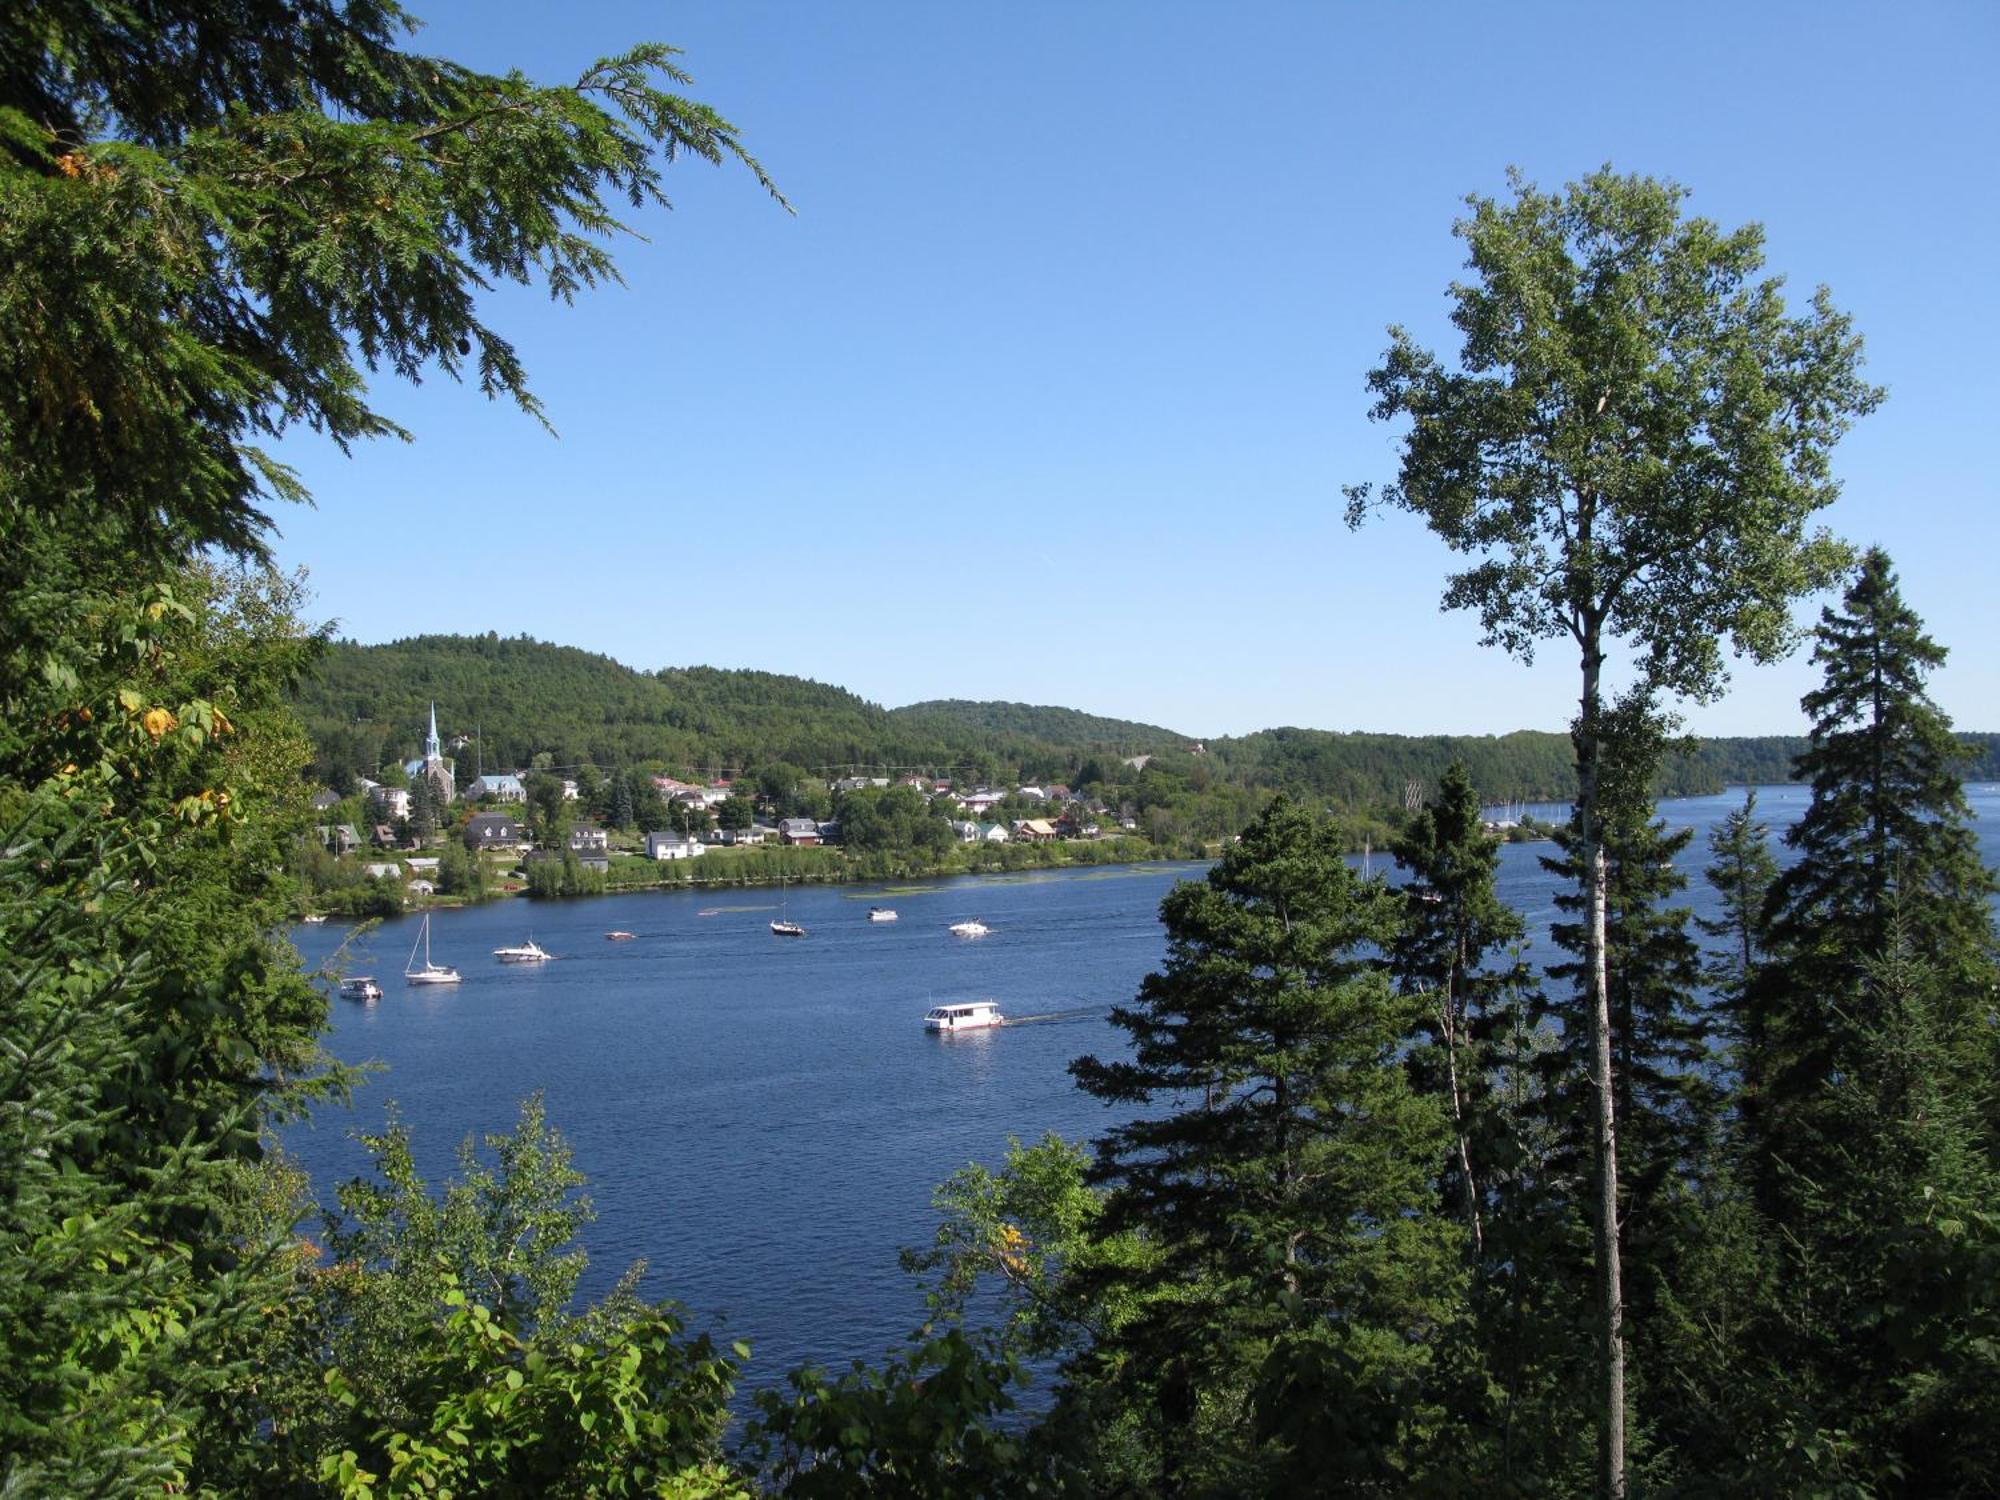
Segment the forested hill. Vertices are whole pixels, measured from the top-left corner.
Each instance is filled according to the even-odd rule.
[[[1564,734],[1528,730],[1500,736],[1406,736],[1285,728],[1199,742],[1179,731],[1056,707],[943,699],[888,711],[838,687],[773,673],[688,666],[647,673],[580,649],[490,634],[481,637],[423,636],[382,645],[335,643],[299,696],[300,711],[317,746],[320,775],[363,774],[418,753],[432,701],[445,739],[478,736],[463,752],[493,771],[542,764],[619,767],[650,764],[685,773],[761,768],[780,762],[813,769],[910,768],[971,777],[1117,782],[1132,779],[1127,759],[1150,755],[1154,772],[1183,779],[1195,790],[1217,783],[1259,790],[1282,789],[1357,808],[1399,806],[1411,782],[1431,789],[1452,759],[1462,760],[1488,800],[1560,800],[1574,783],[1569,741]],[[1670,763],[1661,790],[1672,793],[1711,790],[1729,782],[1785,780],[1801,739],[1766,737],[1713,740]],[[1968,772],[1973,779],[2000,779],[2000,735],[1968,735],[1982,754]]]
[[[1155,725],[1107,718],[1071,708],[1006,702],[950,699],[926,701],[891,710],[892,716],[910,725],[977,731],[998,740],[1061,746],[1128,756],[1185,747],[1196,737]]]

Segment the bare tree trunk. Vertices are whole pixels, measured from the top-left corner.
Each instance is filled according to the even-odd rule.
[[[1601,658],[1595,630],[1588,630],[1584,638],[1582,714],[1578,736],[1579,790],[1577,809],[1577,849],[1586,884],[1586,968],[1590,977],[1589,1014],[1592,1046],[1591,1079],[1596,1115],[1593,1141],[1598,1189],[1593,1214],[1600,1317],[1599,1359],[1603,1406],[1600,1435],[1600,1491],[1606,1500],[1624,1500],[1626,1493],[1625,1412],[1622,1276],[1619,1239],[1615,1100],[1606,949],[1608,867],[1596,818],[1602,748],[1600,684]]]

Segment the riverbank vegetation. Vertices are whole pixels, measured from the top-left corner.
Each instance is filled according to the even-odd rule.
[[[364,368],[463,375],[534,410],[514,349],[479,319],[476,292],[507,279],[569,295],[612,275],[613,204],[661,202],[661,169],[686,154],[764,174],[659,45],[607,59],[564,88],[412,53],[395,6],[175,6],[124,13],[30,4],[0,24],[0,517],[0,1491],[9,1495],[1214,1496],[1342,1493],[1979,1495],[2000,1466],[2000,1042],[1992,882],[1969,840],[1962,747],[1923,689],[1939,659],[1880,552],[1857,566],[1794,524],[1827,498],[1824,447],[1865,394],[1848,382],[1859,349],[1830,307],[1790,321],[1746,237],[1682,218],[1675,190],[1623,178],[1474,206],[1466,371],[1452,375],[1400,337],[1375,389],[1417,426],[1396,496],[1483,559],[1453,589],[1515,648],[1578,611],[1641,647],[1642,690],[1607,702],[1587,684],[1573,740],[1536,746],[1550,781],[1497,776],[1464,745],[1433,744],[1417,771],[1389,751],[1289,732],[1124,754],[1123,728],[1064,714],[925,704],[883,742],[880,711],[822,688],[829,728],[800,729],[789,682],[692,670],[641,691],[728,708],[762,796],[802,807],[831,794],[813,766],[873,760],[886,744],[1130,793],[1149,844],[1241,836],[1165,902],[1166,960],[1113,1019],[1128,1045],[1075,1063],[1078,1085],[1132,1115],[1092,1145],[1047,1139],[942,1185],[937,1240],[912,1252],[933,1316],[877,1368],[794,1371],[733,1428],[730,1403],[748,1348],[720,1348],[626,1282],[578,1307],[580,1175],[539,1106],[428,1185],[398,1121],[370,1141],[373,1173],[317,1205],[270,1132],[353,1082],[318,1051],[327,1005],[285,942],[314,784],[394,758],[399,725],[348,754],[294,710],[332,650],[264,559],[265,505],[303,496],[261,445],[300,421],[344,443],[397,430],[367,402]],[[1713,852],[1726,912],[1705,972],[1649,800],[1666,753],[1656,689],[1712,689],[1716,629],[1761,652],[1782,646],[1779,603],[1837,573],[1847,593],[1822,619],[1794,863],[1780,873],[1753,814],[1726,827]],[[1559,935],[1575,965],[1524,971],[1476,808],[1491,799],[1573,794],[1579,813],[1552,856],[1576,881]],[[637,745],[533,739],[564,720],[534,700],[527,764],[602,763],[611,825],[637,823],[649,766],[719,743],[666,717]],[[1586,503],[1630,548],[1610,578],[1589,548],[1530,578],[1507,556],[1545,506]],[[1512,397],[1536,383],[1581,488],[1544,495],[1454,442],[1539,443]],[[1351,870],[1326,803],[1397,810],[1400,890]],[[846,857],[895,861],[930,837],[884,796]],[[1705,466],[1687,424],[1711,402],[1740,464]],[[442,848],[436,879],[473,898],[495,872]],[[1494,310],[1552,275],[1554,323]],[[564,798],[541,782],[532,814],[559,832]],[[384,887],[327,876],[359,910]],[[1030,1364],[1051,1379],[1030,1409],[1020,1396]],[[1671,358],[1625,378],[1657,337]],[[540,879],[583,888],[569,857]],[[1533,381],[1481,383],[1515,361]]]

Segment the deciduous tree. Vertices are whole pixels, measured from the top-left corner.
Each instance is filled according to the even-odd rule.
[[[1457,231],[1467,244],[1471,277],[1451,288],[1452,320],[1464,340],[1456,364],[1442,361],[1397,327],[1382,365],[1368,376],[1377,420],[1409,419],[1399,476],[1380,501],[1416,513],[1472,565],[1449,581],[1446,606],[1477,610],[1486,640],[1528,660],[1545,641],[1566,640],[1580,663],[1575,829],[1586,908],[1587,1029],[1594,1041],[1596,1217],[1604,1493],[1625,1494],[1623,1341],[1617,1221],[1617,1157],[1609,1008],[1603,964],[1605,870],[1600,823],[1607,657],[1615,645],[1630,649],[1642,688],[1705,700],[1724,682],[1722,643],[1761,661],[1790,648],[1789,602],[1833,579],[1844,552],[1808,522],[1836,496],[1829,451],[1851,421],[1881,399],[1860,377],[1860,341],[1823,288],[1803,315],[1788,312],[1777,278],[1762,278],[1763,232],[1754,225],[1727,234],[1705,218],[1683,216],[1684,188],[1604,169],[1554,195],[1513,177],[1511,202],[1473,196]],[[1375,497],[1366,484],[1348,490],[1350,520],[1359,522]]]

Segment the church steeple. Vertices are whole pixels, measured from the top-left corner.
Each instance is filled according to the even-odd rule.
[[[429,731],[425,743],[425,758],[427,762],[435,763],[441,759],[441,745],[437,727],[435,705],[434,701],[430,707]]]

